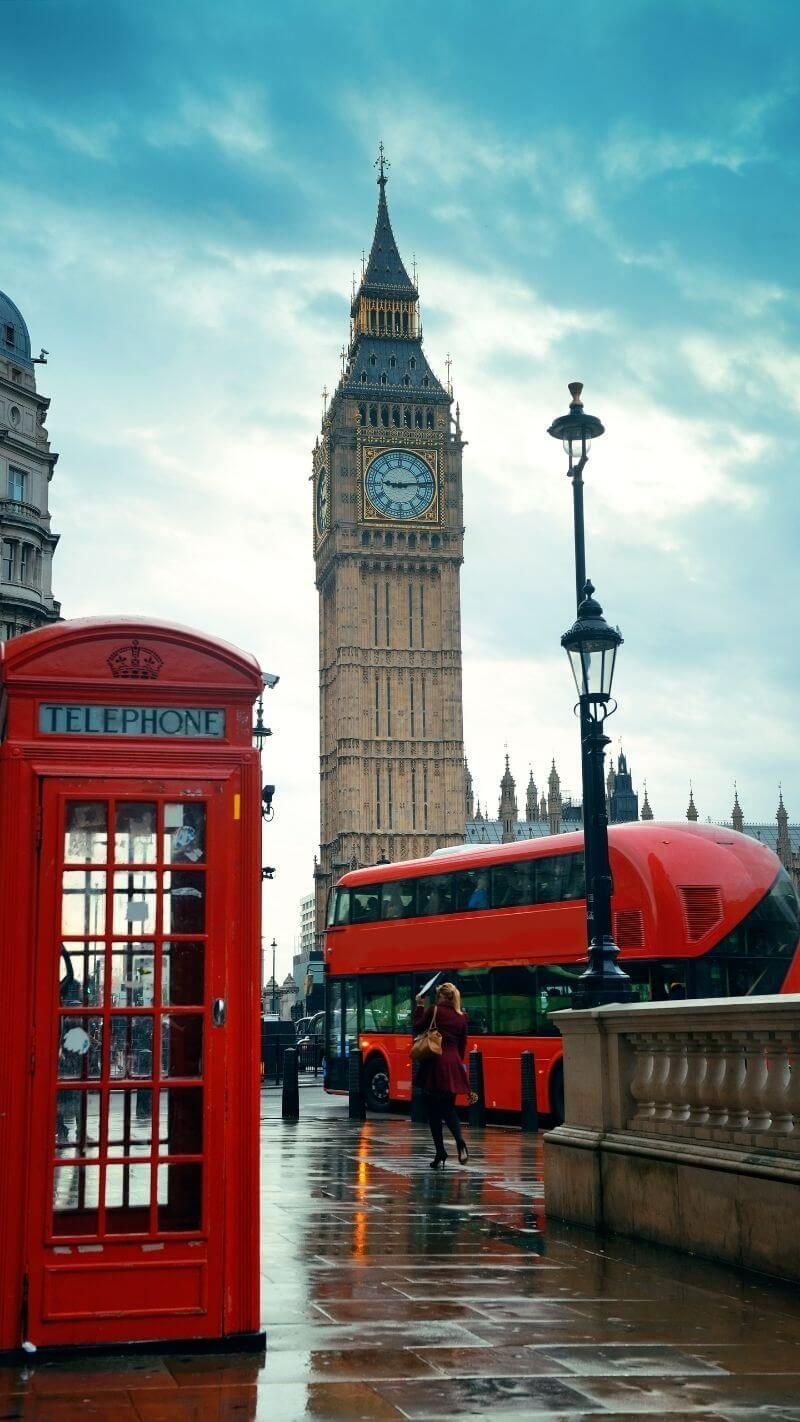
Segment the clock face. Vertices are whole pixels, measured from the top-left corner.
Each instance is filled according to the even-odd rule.
[[[378,512],[390,519],[414,519],[425,513],[433,501],[436,490],[434,475],[428,463],[409,450],[389,450],[376,456],[368,466],[366,474],[366,492],[371,503]]]
[[[316,509],[317,525],[320,535],[328,529],[329,513],[329,495],[328,476],[326,468],[322,466],[319,471],[317,482]]]

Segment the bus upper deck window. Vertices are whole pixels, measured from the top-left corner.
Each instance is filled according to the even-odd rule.
[[[436,915],[454,912],[452,875],[443,874],[427,876],[419,880],[418,898],[418,911],[420,915]]]
[[[492,904],[494,908],[514,907],[535,903],[536,866],[534,860],[523,860],[516,862],[498,864],[494,867],[492,875]]]
[[[351,905],[350,922],[355,923],[372,922],[378,920],[380,889],[379,885],[365,887],[363,890],[351,890]]]
[[[582,856],[570,855],[549,856],[536,862],[536,903],[548,903],[578,899],[584,895],[579,891],[583,888]]]
[[[417,913],[416,898],[416,879],[407,880],[384,883],[381,889],[381,919],[395,919],[411,917]]]
[[[453,887],[453,901],[452,906],[454,911],[471,911],[488,908],[490,901],[489,887],[490,875],[488,870],[478,869],[458,872],[451,876]]]

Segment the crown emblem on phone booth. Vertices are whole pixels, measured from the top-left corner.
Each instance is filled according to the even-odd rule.
[[[136,679],[157,679],[163,664],[162,659],[153,649],[141,646],[138,640],[134,638],[130,644],[117,648],[107,659],[112,674],[115,678]]]

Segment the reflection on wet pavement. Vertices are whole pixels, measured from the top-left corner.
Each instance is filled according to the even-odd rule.
[[[0,1421],[99,1418],[122,1422],[204,1422],[251,1419],[275,1422],[469,1418],[575,1422],[579,1418],[702,1417],[707,1422],[800,1422],[800,1302],[790,1287],[622,1239],[599,1240],[590,1234],[544,1224],[540,1142],[508,1129],[471,1132],[471,1161],[464,1170],[451,1158],[444,1173],[431,1173],[428,1133],[401,1117],[349,1123],[345,1103],[311,1088],[302,1091],[300,1123],[283,1125],[277,1092],[264,1093],[262,1301],[268,1344],[266,1357],[177,1354],[152,1357],[81,1359],[0,1370]]]

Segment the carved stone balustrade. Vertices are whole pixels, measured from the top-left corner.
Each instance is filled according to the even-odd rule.
[[[799,1280],[800,1274],[800,995],[783,996],[638,1004],[553,1014],[564,1039],[565,1123],[545,1137],[545,1198],[548,1215],[637,1236]]]

